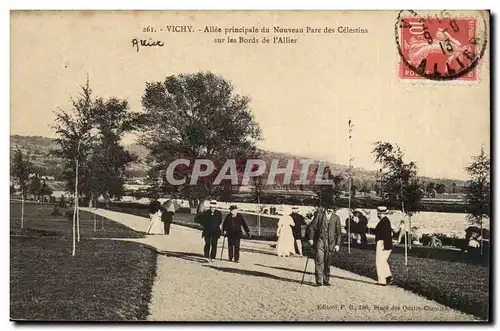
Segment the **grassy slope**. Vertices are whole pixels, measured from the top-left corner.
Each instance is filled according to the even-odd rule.
[[[127,237],[134,238],[142,236],[112,221],[104,220],[104,230],[93,231],[93,219],[88,215],[82,215],[81,241],[77,245],[75,258],[71,256],[71,223],[64,217],[51,217],[52,206],[26,205],[26,215],[25,230],[18,229],[19,206],[11,203],[10,279],[11,319],[46,320],[104,320],[108,321],[143,320],[147,317],[151,291],[156,272],[156,253],[138,244],[112,240],[91,240],[87,237]]]
[[[396,285],[453,308],[487,319],[489,312],[489,298],[490,294],[489,281],[489,266],[475,265],[458,262],[444,261],[408,256],[408,266],[404,266],[404,255],[398,254],[391,254],[389,261]],[[334,255],[331,262],[335,266],[362,275],[377,279],[375,265],[375,251],[352,248],[350,255],[347,251],[347,247],[343,247],[341,251]]]

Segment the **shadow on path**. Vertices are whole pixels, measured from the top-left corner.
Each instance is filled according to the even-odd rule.
[[[264,250],[256,249],[241,247],[240,250],[242,252],[246,252],[262,254],[274,256],[277,256],[276,253]]]
[[[361,280],[345,277],[338,276],[334,275],[330,275],[330,278],[335,278],[345,280],[362,283],[373,285],[379,285],[375,282],[372,282]],[[265,265],[259,264],[254,264],[257,266],[270,268],[287,271],[299,273],[303,274],[303,270],[292,269],[288,268],[272,266]],[[306,272],[307,275],[314,275],[314,273],[312,272]]]
[[[189,261],[201,263],[206,263],[207,259],[201,254],[184,252],[163,251],[158,251],[158,253],[164,255],[168,257],[180,258]]]
[[[238,274],[250,276],[261,277],[273,279],[292,283],[301,284],[301,281],[299,280],[292,279],[280,277],[275,275],[258,271],[250,270],[238,269],[234,268],[220,267],[209,265],[204,265],[204,267],[208,267],[217,270],[225,272],[233,273]],[[314,283],[308,282],[303,283],[309,285],[314,285]]]

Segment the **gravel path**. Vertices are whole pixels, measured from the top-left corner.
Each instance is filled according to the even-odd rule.
[[[306,258],[280,258],[275,255],[271,243],[253,240],[243,240],[240,263],[228,262],[225,248],[223,260],[208,264],[202,255],[203,243],[200,231],[172,224],[170,236],[154,235],[139,239],[126,239],[152,246],[159,252],[157,274],[153,289],[149,320],[154,321],[463,321],[476,320],[473,316],[462,313],[399,288],[391,286],[378,286],[374,280],[332,267],[331,287],[313,287],[314,275],[314,263],[310,259],[304,284],[300,284]],[[148,223],[146,218],[98,209],[96,213],[122,223],[136,230],[145,229]],[[216,258],[220,258],[220,248]]]

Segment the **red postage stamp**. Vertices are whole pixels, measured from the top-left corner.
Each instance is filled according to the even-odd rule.
[[[432,17],[422,18],[413,16],[401,19],[399,26],[401,59],[399,65],[399,76],[403,79],[420,79],[449,80],[453,79],[471,81],[477,80],[478,76],[477,67],[479,44],[482,42],[476,33],[478,23],[476,18],[444,18]]]

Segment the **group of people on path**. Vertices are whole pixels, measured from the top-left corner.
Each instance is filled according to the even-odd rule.
[[[340,217],[332,210],[320,207],[316,211],[314,215],[313,221],[309,224],[307,233],[310,247],[312,247],[315,261],[315,274],[316,286],[330,286],[330,262],[334,252],[339,252],[342,238],[342,233]],[[392,284],[393,280],[388,261],[389,256],[392,250],[392,231],[391,224],[387,216],[388,212],[386,207],[381,206],[377,208],[377,215],[379,221],[375,229],[376,253],[376,268],[378,279],[378,284],[383,285]]]
[[[290,210],[285,207],[281,207],[279,211],[280,216],[278,221],[277,232],[278,241],[276,247],[277,255],[281,257],[297,256],[301,257],[303,256],[302,245],[302,226],[306,224],[305,219],[299,212],[299,208],[294,206]]]
[[[238,209],[236,205],[231,205],[229,214],[222,220],[222,213],[216,209],[217,205],[217,200],[211,200],[209,204],[209,208],[195,217],[195,221],[202,226],[202,237],[205,241],[204,250],[204,255],[210,263],[214,261],[217,255],[217,249],[218,241],[222,235],[224,239],[227,238],[229,261],[239,262],[240,258],[240,247],[241,239],[243,235],[243,230],[249,237],[251,236],[249,228],[242,214],[238,213]]]
[[[280,216],[278,220],[277,233],[278,241],[276,246],[277,256],[285,256],[302,255],[302,226],[307,225],[306,237],[314,255],[316,286],[330,286],[330,264],[334,252],[339,252],[342,239],[342,228],[340,218],[333,210],[321,207],[315,211],[312,221],[308,225],[303,217],[299,212],[298,207],[292,207],[290,212],[283,206],[279,212]],[[239,213],[236,205],[230,205],[229,214],[223,219],[221,211],[217,210],[217,200],[210,200],[209,208],[196,216],[194,220],[202,226],[202,237],[205,241],[203,250],[206,261],[210,263],[216,260],[218,241],[223,235],[223,248],[226,237],[229,260],[238,263],[240,259],[240,244],[244,232],[251,238],[250,230],[243,215]],[[388,212],[387,207],[377,207],[377,216],[379,221],[375,229],[376,255],[376,268],[379,284],[384,285],[391,284],[393,280],[388,261],[393,246],[393,232],[390,221],[387,216]],[[174,203],[169,200],[162,204],[155,200],[150,205],[150,213],[151,219],[146,232],[150,234],[169,234],[173,216],[176,210]],[[348,220],[354,216],[358,217],[358,223],[364,227],[364,220],[354,212]],[[359,238],[361,242],[366,242],[366,236]]]
[[[158,200],[154,199],[149,206],[149,211],[150,221],[146,230],[146,234],[156,234],[169,235],[171,223],[173,222],[173,216],[175,213],[177,208],[174,202],[170,200],[165,201],[162,205]]]

